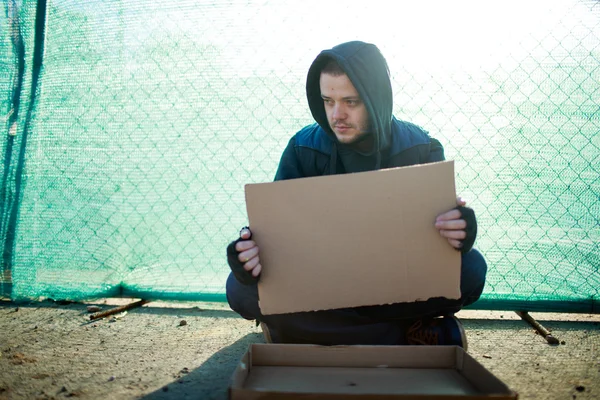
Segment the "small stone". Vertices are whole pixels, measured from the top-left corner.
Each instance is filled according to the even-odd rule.
[[[109,377],[108,381],[110,382],[115,380],[116,379],[115,376],[110,376],[112,377]]]
[[[62,388],[60,390],[61,393],[66,392],[67,392],[67,388],[64,386],[62,386]]]
[[[483,357],[489,359],[493,358],[492,357],[492,356],[485,354],[483,354]]]
[[[113,317],[114,318],[109,319],[109,321],[107,322],[112,323],[117,322],[117,319]]]
[[[582,392],[585,391],[585,387],[581,385],[580,385],[575,388],[578,392]]]
[[[183,374],[187,374],[189,373],[189,369],[186,367],[185,367],[179,372]]]
[[[185,320],[181,320],[179,324],[179,326],[183,326],[187,325],[187,321]]]
[[[101,308],[99,306],[93,305],[89,305],[91,306],[87,306],[87,310],[89,313],[93,313],[101,311]]]
[[[566,343],[564,340],[560,342],[561,345],[565,345]]]

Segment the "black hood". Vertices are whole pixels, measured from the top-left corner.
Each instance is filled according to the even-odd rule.
[[[320,77],[321,71],[330,59],[334,59],[344,71],[358,92],[365,105],[370,118],[369,122],[371,131],[374,137],[374,146],[368,155],[378,154],[390,145],[393,98],[388,66],[386,60],[375,45],[359,41],[352,41],[335,46],[331,49],[322,51],[313,62],[308,73],[306,87],[308,101],[311,112],[315,120],[328,135],[337,141],[336,137],[329,125],[320,91]]]

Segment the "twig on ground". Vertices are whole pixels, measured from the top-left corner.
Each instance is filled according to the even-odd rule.
[[[523,320],[530,324],[538,333],[544,337],[549,344],[553,345],[557,345],[560,343],[558,339],[551,334],[548,330],[537,321],[526,311],[516,311],[516,314],[520,316]]]
[[[90,320],[95,320],[123,312],[124,311],[139,307],[151,301],[149,300],[140,300],[135,302],[121,306],[108,310],[90,315]]]

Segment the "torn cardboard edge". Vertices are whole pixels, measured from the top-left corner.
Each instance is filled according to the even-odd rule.
[[[437,216],[456,207],[456,197],[453,160],[435,163],[349,174],[315,177],[245,185],[247,212],[254,239],[259,246],[262,271],[258,286],[261,312],[265,315],[417,301],[437,297],[460,299],[460,255],[439,233],[434,224]]]
[[[401,399],[405,398],[434,399],[448,398],[459,399],[517,399],[518,395],[460,347],[452,346],[329,346],[286,344],[251,344],[233,374],[229,388],[229,399],[234,400],[265,399],[344,399],[350,396],[354,399]]]

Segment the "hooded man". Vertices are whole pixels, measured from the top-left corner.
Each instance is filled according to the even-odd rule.
[[[392,114],[393,98],[388,66],[386,60],[375,45],[354,40],[322,51],[313,62],[308,72],[306,89],[309,106],[316,123],[303,128],[292,137],[283,153],[275,178],[279,180],[367,171],[440,161],[444,160],[444,152],[441,144],[418,126],[395,118]],[[259,248],[252,239],[249,227],[242,228],[239,238],[227,247],[228,262],[232,271],[225,287],[230,307],[244,318],[261,322],[267,341],[290,343],[307,343],[327,345],[377,344],[386,345],[413,344],[467,346],[464,330],[453,314],[478,299],[484,289],[487,266],[483,257],[473,246],[477,230],[475,215],[462,199],[457,198],[457,207],[437,217],[435,226],[452,247],[461,252],[461,299],[434,298],[424,301],[321,311],[262,316],[258,304],[257,282],[262,268],[260,263]]]

